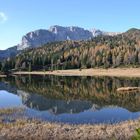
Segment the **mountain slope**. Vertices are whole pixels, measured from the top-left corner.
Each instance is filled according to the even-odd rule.
[[[113,36],[119,34],[117,33],[104,32],[99,30],[94,29],[90,30],[86,30],[82,28],[78,27],[73,27],[75,26],[69,27],[56,26],[58,25],[50,27],[48,30],[39,29],[41,30],[38,30],[27,33],[25,36],[22,37],[21,43],[16,46],[17,47],[12,47],[6,50],[2,51],[0,51],[0,59],[2,59],[7,58],[11,56],[15,56],[18,52],[23,50],[27,48],[36,48],[41,46],[47,43],[54,42],[69,40],[88,40],[94,37],[101,35],[109,35]]]
[[[17,50],[17,46],[15,46],[10,48],[9,48],[5,50],[0,50],[0,60],[2,60],[9,57],[14,56],[17,54],[18,54],[19,51]]]
[[[38,47],[47,43],[60,41],[71,40],[88,40],[94,37],[101,35],[109,35],[114,36],[112,35],[116,35],[119,33],[102,32],[104,31],[96,30],[97,29],[90,30],[86,30],[82,28],[78,27],[73,27],[75,26],[69,27],[56,26],[58,25],[50,27],[50,29],[46,30],[38,30],[31,32],[28,33],[24,36],[23,36],[21,44],[19,44],[17,49],[20,50],[22,50],[29,47],[34,48]]]
[[[95,37],[91,40],[83,41],[67,41],[50,43],[42,46],[42,47],[26,50],[22,53],[16,56],[16,58],[10,59],[6,61],[5,62],[5,67],[2,69],[14,69],[14,68],[18,70],[20,69],[32,71],[30,70],[42,70],[65,69],[86,68],[102,67],[106,68],[110,67],[129,66],[139,66],[140,62],[140,30],[130,30],[125,33],[114,36],[99,36]]]

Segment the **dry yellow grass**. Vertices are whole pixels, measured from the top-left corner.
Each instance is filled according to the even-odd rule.
[[[131,139],[135,134],[137,128],[140,128],[140,122],[139,120],[135,120],[127,121],[121,123],[115,124],[104,124],[92,125],[88,124],[82,125],[73,125],[57,123],[52,123],[39,121],[32,119],[34,120],[22,119],[24,118],[19,118],[9,123],[6,123],[1,120],[0,123],[0,140],[21,140],[19,139],[26,140],[73,140],[71,139],[90,140],[131,140]],[[12,108],[11,112],[9,108],[8,110],[4,109],[5,110],[0,110],[2,115],[3,114],[10,114],[15,110],[13,109]]]
[[[32,140],[30,139],[39,140],[63,140],[65,139],[70,140],[74,139],[87,140],[114,140],[112,139],[119,140],[131,140],[132,136],[136,135],[135,134],[135,130],[140,127],[140,123],[137,119],[137,121],[129,121],[117,124],[111,125],[99,124],[101,125],[72,125],[56,123],[42,122],[37,121],[17,120],[17,121],[11,124],[5,124],[1,127],[0,128],[0,139],[3,140],[20,140],[18,139],[27,140]]]
[[[7,108],[9,109],[3,108],[5,109],[0,109],[0,116],[5,115],[10,115],[17,112],[22,112],[26,109],[22,108]]]
[[[78,70],[80,69],[64,70],[48,71],[40,71],[24,72],[15,72],[14,74],[18,75],[19,74],[23,74],[27,75],[25,74],[41,75],[52,75],[73,76],[109,76],[124,77],[140,77],[140,68],[112,68],[108,69],[86,69]]]

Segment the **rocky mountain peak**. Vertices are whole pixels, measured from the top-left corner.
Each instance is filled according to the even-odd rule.
[[[66,28],[61,26],[55,25],[53,26],[52,26],[47,30],[49,31],[56,34],[59,32],[61,32],[65,30],[66,30]]]
[[[21,40],[21,43],[16,46],[16,50],[17,48],[16,52],[23,50],[27,48],[34,48],[39,47],[47,43],[59,41],[72,40],[88,40],[94,37],[101,35],[109,35],[113,36],[118,34],[119,33],[105,32],[100,30],[94,29],[90,30],[86,30],[86,29],[75,26],[65,27],[57,25],[53,25],[55,26],[51,26],[48,30],[46,29],[41,29],[30,32],[23,36]],[[9,48],[7,52],[7,50],[3,51],[1,51],[3,54],[3,56],[8,56],[8,54],[11,54],[9,50]],[[15,52],[15,48],[13,51],[12,49],[12,55],[14,50]],[[17,53],[13,53],[15,54]]]
[[[104,32],[100,30],[94,29],[90,30],[86,30],[83,28],[78,27],[74,26],[66,27],[55,25],[53,26],[51,26],[48,30],[44,30],[42,29],[27,33],[26,35],[22,37],[22,41],[21,42],[18,46],[17,49],[19,50],[23,50],[23,49],[31,47],[31,48],[35,48],[50,42],[60,41],[69,40],[87,40],[100,35],[109,35],[114,36],[112,35],[117,35],[117,33]]]
[[[101,30],[93,28],[93,29],[90,30],[94,38],[95,37],[103,34],[103,32]]]

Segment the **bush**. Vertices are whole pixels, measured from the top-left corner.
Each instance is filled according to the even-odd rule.
[[[137,130],[136,128],[136,133],[133,137],[132,140],[140,140],[140,128],[138,128]]]

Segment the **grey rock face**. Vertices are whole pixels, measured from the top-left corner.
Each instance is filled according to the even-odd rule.
[[[93,34],[89,32],[89,31],[82,28],[76,27],[71,26],[73,27],[65,27],[57,26],[53,26],[51,27],[50,27],[49,31],[55,34],[55,41],[59,41],[70,40],[83,40],[90,39],[92,35]]]
[[[93,29],[89,31],[91,32],[93,37],[96,37],[101,35],[106,36],[104,35],[114,36],[119,34],[121,33],[115,32],[107,32],[95,29]]]
[[[56,26],[58,25],[54,26],[52,26],[47,30],[37,30],[33,32],[30,32],[24,36],[23,37],[21,43],[22,44],[19,44],[17,48],[18,50],[22,50],[29,47],[34,48],[35,48],[50,42],[60,41],[71,40],[88,40],[94,37],[101,35],[109,35],[114,36],[112,35],[116,35],[119,33],[102,32],[104,31],[96,30],[97,29],[90,30],[86,30],[82,28],[78,27],[73,27],[75,26],[69,27]]]
[[[22,50],[29,47],[38,47],[45,44],[49,42],[53,42],[54,40],[55,39],[53,34],[47,30],[36,30],[38,31],[31,32],[22,37],[22,39],[21,44],[18,45],[17,50]]]
[[[94,37],[101,35],[109,35],[113,36],[118,34],[119,33],[102,32],[104,31],[94,29],[90,30],[86,30],[82,28],[78,27],[73,27],[75,26],[69,27],[65,27],[54,25],[56,26],[51,26],[48,30],[44,30],[42,29],[27,33],[26,35],[22,37],[21,43],[16,46],[9,48],[6,50],[0,51],[0,60],[11,56],[15,56],[17,54],[22,50],[26,49],[27,48],[34,48],[39,47],[47,43],[59,41],[72,40],[88,40]]]

